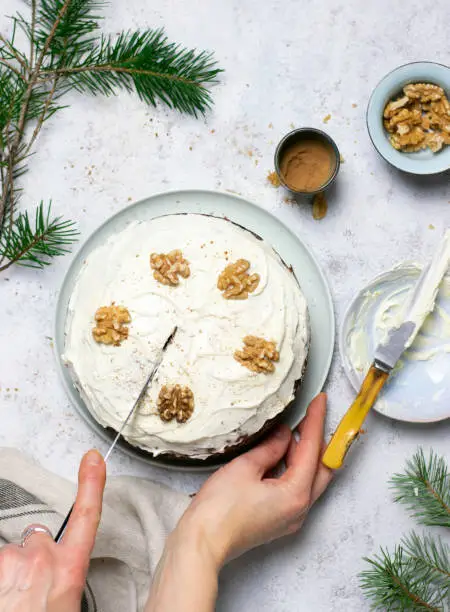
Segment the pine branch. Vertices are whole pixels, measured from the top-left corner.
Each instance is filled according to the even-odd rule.
[[[38,208],[33,229],[27,213],[15,215],[20,191],[16,180],[27,170],[26,163],[44,122],[62,107],[56,101],[70,89],[97,94],[113,95],[120,89],[136,92],[143,101],[154,106],[159,100],[172,108],[195,115],[205,112],[211,104],[211,97],[207,88],[221,72],[210,54],[185,49],[168,41],[163,31],[125,32],[115,38],[98,35],[100,17],[98,13],[104,4],[103,0],[29,0],[30,16],[29,21],[18,12],[12,19],[13,30],[9,40],[0,35],[0,108],[0,272],[15,263],[33,267],[44,267],[52,258],[65,252],[75,238],[73,222],[50,218],[50,208],[45,214],[42,202]],[[15,46],[15,35],[17,27],[23,31],[29,42],[28,56]],[[26,143],[25,127],[33,121],[34,127],[31,136]]]
[[[373,559],[365,558],[366,562],[370,564],[371,568],[360,573],[360,585],[366,596],[372,600],[374,610],[404,611],[402,610],[444,612],[444,607],[446,595],[445,589],[438,588],[431,580],[427,580],[423,567],[413,558],[409,556],[402,546],[397,546],[392,554],[383,548]],[[428,576],[433,577],[433,571],[429,569]]]
[[[3,44],[3,47],[0,47],[0,57],[7,60],[16,60],[25,72],[28,70],[28,64],[26,58],[19,50],[15,48],[13,44],[9,41],[0,33],[0,40]]]
[[[36,46],[36,42],[35,38],[36,34],[36,15],[37,11],[36,0],[31,0],[31,22],[29,35],[30,47],[30,57],[29,61],[30,67],[31,72],[34,68],[34,59]]]
[[[17,128],[25,98],[27,90],[27,83],[18,78],[16,74],[0,66],[0,133],[2,136],[4,130],[8,124]],[[31,93],[28,103],[25,118],[26,122],[34,121],[39,118],[46,103],[48,91],[42,87],[34,87]],[[52,106],[52,114],[61,107]]]
[[[413,517],[417,519],[419,523],[430,526],[439,526],[450,527],[450,474],[445,460],[431,451],[427,461],[422,449],[419,449],[413,457],[407,464],[405,474],[397,474],[393,476],[391,482],[396,494],[395,500],[405,504]]]
[[[15,73],[18,77],[24,81],[25,81],[25,77],[22,74],[19,69],[18,69],[13,65],[9,62],[7,60],[0,58],[0,64],[4,66],[9,70]]]
[[[205,113],[211,104],[211,95],[206,86],[215,82],[220,70],[209,53],[183,49],[178,45],[170,43],[162,30],[148,30],[144,32],[124,32],[114,40],[110,36],[102,37],[98,45],[80,59],[78,64],[57,69],[43,70],[43,74],[56,74],[66,77],[77,91],[108,95],[116,94],[118,89],[122,88],[128,91],[135,91],[145,103],[156,105],[158,99],[170,107],[191,114]]]
[[[42,268],[50,263],[51,259],[69,252],[68,246],[74,243],[78,234],[73,221],[65,221],[58,217],[51,219],[51,201],[46,210],[42,201],[36,210],[34,228],[31,223],[27,212],[19,214],[15,221],[11,232],[5,235],[0,247],[8,260],[6,264],[0,267],[0,271],[5,270],[14,263],[31,268]]]
[[[102,17],[97,13],[104,7],[105,2],[101,0],[71,0],[65,9],[66,2],[60,0],[40,0],[37,20],[40,26],[36,34],[36,42],[39,48],[44,48],[54,26],[55,20],[55,15],[62,14],[62,18],[58,22],[47,48],[49,54],[47,58],[49,65],[58,64],[58,59],[62,56],[78,56],[83,53],[89,52],[94,46],[96,39],[93,35],[99,28],[99,21]]]
[[[413,531],[410,535],[403,538],[401,544],[407,555],[417,563],[416,575],[421,577],[422,580],[430,581],[443,591],[444,595],[450,595],[450,547],[439,538],[434,539],[429,535],[420,536]]]

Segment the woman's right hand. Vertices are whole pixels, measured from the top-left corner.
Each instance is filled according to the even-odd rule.
[[[326,394],[320,394],[310,405],[306,415],[298,429],[299,439],[298,443],[287,426],[281,426],[265,441],[250,451],[235,459],[208,479],[186,512],[173,536],[183,539],[183,533],[194,532],[206,544],[219,568],[229,559],[237,556],[247,550],[285,535],[292,534],[300,528],[310,508],[327,487],[332,477],[332,472],[320,462],[324,447],[323,433],[326,410]],[[283,458],[286,464],[286,471],[278,478],[270,476],[270,472]]]

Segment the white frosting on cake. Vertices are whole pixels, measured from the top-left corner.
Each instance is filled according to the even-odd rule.
[[[65,361],[71,367],[76,383],[89,410],[101,425],[119,429],[153,366],[155,357],[176,324],[178,329],[153,382],[133,419],[125,431],[125,437],[130,443],[157,455],[168,451],[195,458],[205,458],[259,431],[265,423],[281,412],[293,398],[295,384],[302,376],[309,344],[309,330],[307,304],[296,280],[270,246],[234,224],[225,220],[201,215],[189,214],[160,217],[154,220],[132,223],[90,254],[79,275],[70,301],[66,327]],[[99,344],[93,339],[94,314],[98,308],[113,303],[127,307],[130,313],[129,337],[119,346]],[[244,336],[251,334],[275,341],[281,357],[272,374],[255,374],[233,358],[234,350],[242,348]],[[250,273],[257,272],[261,278],[259,285],[247,300],[226,300],[217,288],[217,278],[226,265],[244,257],[251,262]],[[194,393],[195,411],[187,423],[163,422],[157,413],[156,402],[162,384],[188,385]],[[179,248],[190,265],[191,276],[175,287],[161,285],[153,277],[149,262],[150,252],[166,253]]]

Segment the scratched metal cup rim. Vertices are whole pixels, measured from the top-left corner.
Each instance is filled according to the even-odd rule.
[[[322,192],[331,186],[336,178],[340,168],[340,152],[334,140],[325,132],[316,128],[304,127],[293,130],[284,136],[280,141],[276,149],[274,157],[274,162],[275,170],[282,185],[291,192],[295,194],[309,196]],[[334,166],[328,179],[318,188],[311,191],[297,190],[288,184],[286,182],[281,171],[281,161],[287,148],[297,143],[308,139],[316,140],[322,142],[331,147],[334,161]]]

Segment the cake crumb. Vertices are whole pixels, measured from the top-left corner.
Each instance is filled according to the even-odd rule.
[[[280,180],[277,173],[274,171],[270,172],[269,172],[267,176],[267,180],[270,182],[273,187],[278,188],[281,184]]]
[[[352,107],[355,108],[357,108],[358,105],[356,103],[352,103]]]
[[[345,160],[343,156],[342,155],[341,153],[340,155],[340,162],[341,164],[345,163]]]
[[[294,205],[296,204],[296,200],[293,198],[287,196],[283,198],[284,203],[288,204],[289,205]]]
[[[435,226],[433,224],[429,224],[428,228],[431,230],[435,230]]]
[[[273,124],[271,123],[269,123],[268,126],[269,129],[273,129]]]
[[[331,114],[327,114],[323,119],[323,123],[327,124],[331,118]]]

